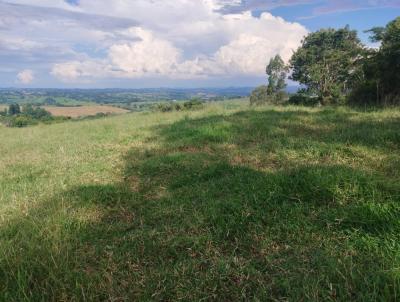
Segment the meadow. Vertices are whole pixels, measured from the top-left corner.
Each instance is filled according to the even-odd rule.
[[[59,116],[75,118],[89,116],[93,116],[100,113],[109,114],[122,114],[130,111],[113,106],[97,105],[91,105],[89,106],[68,107],[46,106],[40,106],[44,109],[49,112],[54,116]]]
[[[343,107],[321,108],[263,106],[250,109],[247,101],[208,104],[203,110],[165,113],[134,113],[100,119],[30,127],[19,129],[0,127],[0,301],[334,301],[396,301],[400,293],[400,109],[365,111]]]

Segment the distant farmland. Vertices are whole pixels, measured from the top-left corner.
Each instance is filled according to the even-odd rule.
[[[122,114],[130,111],[123,109],[111,106],[98,106],[91,106],[69,107],[63,107],[45,106],[41,106],[46,110],[54,116],[63,116],[67,117],[76,118],[86,116],[93,116],[99,113],[112,114]]]

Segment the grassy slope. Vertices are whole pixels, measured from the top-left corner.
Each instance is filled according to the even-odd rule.
[[[57,300],[126,301],[139,300],[187,301],[210,300],[329,300],[354,301],[395,300],[400,293],[400,204],[400,109],[364,114],[347,109],[318,109],[266,107],[252,111],[244,104],[213,105],[200,112],[156,114],[132,114],[98,120],[19,129],[0,128],[0,301]]]

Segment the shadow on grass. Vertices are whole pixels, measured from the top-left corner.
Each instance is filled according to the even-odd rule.
[[[253,147],[275,153],[287,149],[301,151],[311,145],[315,147],[334,141],[346,143],[349,136],[352,142],[373,148],[384,138],[386,149],[399,142],[389,128],[399,124],[390,122],[374,131],[375,124],[363,126],[381,137],[369,138],[357,132],[361,124],[351,121],[351,115],[339,115],[342,123],[338,126],[334,111],[315,113],[299,111],[279,112],[242,112],[233,116],[218,116],[197,120],[184,120],[157,130],[156,139],[162,142],[161,147],[144,150],[131,150],[127,155],[124,176],[119,184],[84,186],[73,188],[45,202],[24,217],[19,217],[0,230],[0,239],[6,244],[0,263],[1,296],[10,300],[156,300],[160,301],[189,300],[213,300],[226,301],[249,300],[360,300],[393,299],[399,291],[399,278],[396,268],[400,263],[398,237],[400,227],[399,186],[377,174],[373,174],[341,164],[311,163],[304,165],[288,162],[285,169],[264,169],[231,163],[229,152],[239,151],[245,156],[251,156]],[[325,120],[328,127],[316,125]],[[234,145],[234,151],[225,146]]]
[[[293,140],[299,141],[298,149],[310,143],[323,143],[328,144],[337,143],[366,146],[365,147],[397,150],[400,146],[400,119],[373,120],[369,119],[353,119],[354,117],[363,115],[354,112],[340,111],[333,109],[328,109],[315,112],[305,111],[278,111],[274,110],[264,111],[245,111],[229,116],[215,116],[194,120],[183,120],[161,130],[160,137],[173,146],[186,145],[200,145],[218,143],[235,143],[240,146],[245,147],[250,144],[264,145],[269,144],[280,144],[280,148],[291,145],[283,145]]]

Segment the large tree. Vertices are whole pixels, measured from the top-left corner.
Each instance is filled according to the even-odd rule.
[[[358,105],[371,104],[379,105],[400,104],[400,17],[391,22],[385,27],[377,27],[367,31],[371,34],[371,41],[380,43],[380,48],[371,48],[365,49],[364,55],[361,61],[360,76],[349,99],[350,102]]]
[[[347,25],[346,27],[338,30],[332,29],[325,29],[309,34],[303,41],[301,46],[293,55],[290,61],[290,66],[292,69],[292,79],[306,85],[309,92],[318,96],[323,104],[339,102],[349,91],[356,73],[356,63],[363,49],[363,47],[357,36],[357,32],[349,29]]]
[[[379,50],[372,54],[366,62],[364,69],[366,74],[366,80],[370,82],[373,81],[376,85],[376,99],[379,104],[392,103],[400,103],[400,16],[383,28],[374,28],[369,31],[372,35],[371,39],[372,41],[381,43]]]

